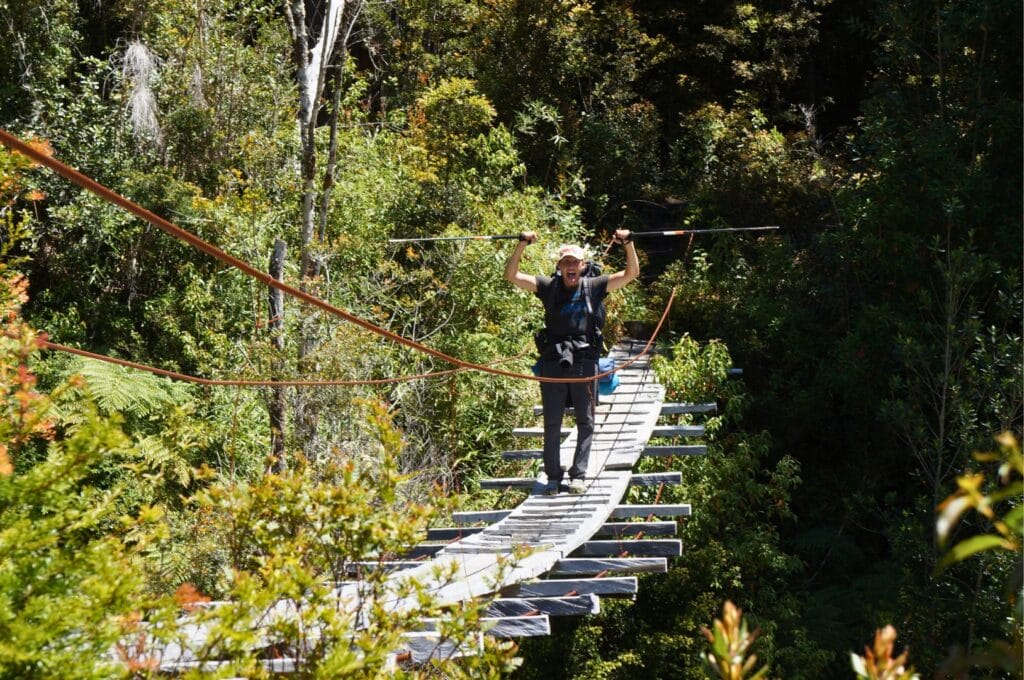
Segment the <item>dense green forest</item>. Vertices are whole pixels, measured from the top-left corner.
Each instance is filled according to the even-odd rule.
[[[998,450],[1000,432],[1022,433],[1022,384],[1022,6],[1007,0],[647,0],[282,0],[163,0],[0,0],[0,127],[263,271],[283,251],[281,279],[364,319],[459,359],[528,372],[540,307],[501,279],[509,241],[390,246],[391,238],[540,232],[542,244],[527,249],[524,270],[546,274],[555,245],[584,241],[600,254],[616,227],[639,231],[779,225],[777,233],[642,239],[642,281],[609,298],[608,337],[654,326],[673,289],[677,296],[660,336],[659,374],[675,400],[718,400],[705,459],[676,461],[685,483],[667,493],[695,508],[681,529],[685,552],[665,575],[644,578],[636,603],[609,603],[599,616],[557,625],[555,633],[437,673],[534,678],[702,678],[702,632],[731,600],[761,632],[753,649],[774,678],[851,678],[850,657],[890,623],[923,677],[1021,677],[992,650],[1022,640],[1019,540],[937,570],[949,546],[936,537],[936,509],[972,470],[994,481],[1006,466],[973,453]],[[40,339],[203,378],[367,381],[441,371],[451,366],[289,298],[271,305],[268,288],[14,153],[0,149],[4,412],[0,450],[0,677],[112,677],[153,672],[139,657],[113,664],[104,654],[144,618],[167,623],[201,599],[233,599],[252,607],[301,591],[339,568],[337,554],[396,550],[448,506],[491,507],[501,499],[477,480],[509,472],[500,456],[539,398],[531,382],[467,371],[422,380],[312,388],[200,387],[41,348]],[[399,622],[347,656],[326,647],[309,663],[311,677],[373,677]],[[1019,510],[1018,494],[958,522],[953,539],[988,533],[991,520]],[[333,41],[320,34],[331,11],[341,11]],[[604,255],[606,269],[622,267],[621,248]],[[226,672],[260,674],[241,660]],[[301,529],[328,526],[329,542]]]

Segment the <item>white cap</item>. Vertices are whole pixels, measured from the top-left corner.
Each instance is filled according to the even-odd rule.
[[[557,258],[559,262],[566,257],[571,257],[580,260],[584,260],[586,256],[584,249],[578,245],[564,244],[559,247],[557,254]]]

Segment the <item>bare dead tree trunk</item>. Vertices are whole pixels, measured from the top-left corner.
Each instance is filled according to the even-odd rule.
[[[308,292],[314,284],[317,273],[315,246],[317,155],[315,135],[327,69],[340,32],[346,0],[314,0],[307,4],[307,0],[286,0],[285,13],[292,37],[292,57],[295,64],[299,99],[298,121],[301,150],[300,169],[303,188],[300,235],[300,288]],[[296,400],[295,422],[299,437],[308,458],[315,459],[319,450],[318,413],[310,394],[300,392]],[[317,345],[314,317],[303,318],[300,328],[298,359],[300,371],[305,374],[311,373],[310,356]]]
[[[322,259],[316,250],[326,239],[327,218],[337,159],[337,127],[343,83],[343,66],[356,21],[365,4],[365,0],[285,0],[284,10],[292,38],[292,58],[295,66],[299,100],[298,123],[301,150],[300,170],[303,189],[300,234],[300,289],[314,293],[322,272]],[[295,429],[308,458],[315,459],[319,452],[318,408],[311,393],[299,392],[295,402]],[[319,189],[317,183],[320,172],[316,142],[316,132],[320,118],[327,74],[337,49],[336,88],[329,117],[330,129],[330,146]],[[318,345],[316,313],[303,316],[299,325],[298,360],[300,372],[307,376],[315,370],[312,356]]]
[[[344,22],[344,33],[338,44],[340,50],[335,72],[335,82],[330,119],[329,148],[322,185],[318,232],[318,239],[323,243],[326,239],[326,227],[330,198],[335,180],[337,160],[337,136],[342,92],[344,88],[345,68],[349,45],[358,16],[365,4],[365,0],[348,0],[349,13]],[[317,277],[320,273],[320,264],[318,260],[314,265],[314,272]]]
[[[316,200],[317,153],[315,135],[328,68],[342,29],[347,0],[323,0],[310,3],[313,16],[307,15],[307,0],[289,0],[285,6],[286,15],[292,35],[292,53],[295,64],[299,98],[298,120],[301,146],[301,173],[303,184],[301,232],[301,269],[302,285],[306,286],[315,272],[314,236]],[[331,118],[338,116],[336,106]],[[350,31],[344,33],[347,40]]]
[[[272,472],[282,472],[286,467],[284,437],[286,396],[284,387],[273,386],[269,406],[271,437],[270,451],[272,460],[271,467]],[[275,351],[272,374],[274,380],[279,380],[281,376],[282,353],[284,348],[283,328],[284,314],[284,296],[282,291],[271,287],[269,291],[269,317],[268,328],[270,332],[272,345]],[[282,239],[276,239],[269,266],[269,274],[278,281],[283,280],[283,275],[286,252],[286,244]]]

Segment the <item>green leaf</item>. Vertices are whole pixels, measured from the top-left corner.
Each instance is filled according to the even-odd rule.
[[[939,564],[936,568],[935,573],[939,573],[952,564],[957,563],[973,555],[983,551],[1006,547],[1006,541],[1000,536],[988,534],[984,534],[969,538],[955,545]]]

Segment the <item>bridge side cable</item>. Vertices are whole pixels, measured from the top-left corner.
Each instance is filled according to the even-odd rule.
[[[535,382],[593,382],[624,368],[645,355],[656,337],[656,332],[641,353],[628,362],[609,371],[588,377],[578,378],[551,378],[513,372],[465,361],[407,338],[370,322],[317,297],[283,282],[224,251],[194,234],[142,207],[82,173],[43,153],[7,131],[0,129],[0,144],[26,156],[103,199],[133,214],[165,232],[220,261],[233,267],[271,287],[385,338],[464,369]],[[674,289],[657,328],[660,328],[674,300]]]

